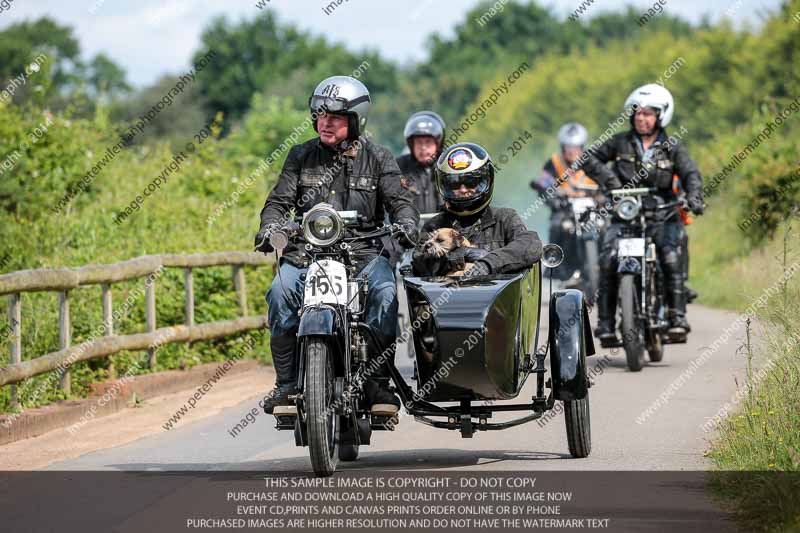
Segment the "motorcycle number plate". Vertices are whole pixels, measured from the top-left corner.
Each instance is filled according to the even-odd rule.
[[[587,198],[579,197],[577,198],[570,198],[569,201],[571,203],[573,211],[577,216],[583,213],[588,209],[594,207],[595,201],[591,198]]]
[[[645,239],[641,238],[626,238],[618,240],[618,256],[623,257],[643,257],[645,254]]]
[[[322,260],[313,263],[309,268],[306,277],[304,289],[304,306],[308,306],[320,304],[346,305],[348,301],[348,284],[346,268],[343,264],[332,260]]]

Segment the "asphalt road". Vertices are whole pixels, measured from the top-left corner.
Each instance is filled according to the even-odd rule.
[[[537,421],[503,431],[479,432],[471,439],[462,439],[458,432],[431,428],[404,415],[395,432],[373,432],[372,445],[362,449],[358,462],[339,464],[341,470],[422,469],[533,470],[703,470],[711,466],[703,454],[712,435],[701,428],[736,393],[735,376],[742,377],[746,361],[735,352],[745,331],[739,330],[701,365],[689,365],[720,337],[721,332],[733,322],[735,314],[691,305],[689,317],[694,327],[687,345],[667,345],[663,362],[648,364],[639,374],[627,371],[623,354],[602,350],[589,361],[594,384],[591,390],[592,454],[586,459],[570,458],[562,414],[543,424]],[[235,438],[229,432],[254,406],[263,391],[253,391],[252,397],[213,416],[166,431],[160,431],[122,446],[92,452],[72,460],[50,464],[52,470],[221,470],[310,471],[307,449],[295,447],[292,432],[277,432],[272,418],[262,413]],[[411,370],[410,358],[398,356],[398,365],[407,376]],[[668,401],[647,415],[646,410],[663,394]],[[545,342],[547,323],[543,319],[540,342]],[[522,397],[529,397],[533,382],[530,378]],[[680,382],[681,373],[694,368],[693,373]]]

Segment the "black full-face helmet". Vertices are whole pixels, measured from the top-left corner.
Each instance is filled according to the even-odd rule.
[[[494,172],[494,167],[487,151],[478,144],[466,142],[456,144],[449,147],[441,154],[436,164],[436,185],[439,192],[445,201],[445,210],[460,216],[472,215],[484,209],[490,202],[493,194]]]

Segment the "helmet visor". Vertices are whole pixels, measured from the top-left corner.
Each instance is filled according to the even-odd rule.
[[[480,169],[472,172],[457,174],[442,173],[440,176],[441,191],[445,199],[460,201],[473,199],[480,196],[488,191],[490,182],[489,177],[485,169]]]
[[[361,96],[351,101],[344,98],[340,98],[327,96],[312,95],[309,104],[310,109],[315,112],[336,113],[340,113],[345,112],[359,104],[366,101],[368,102],[370,99],[368,95]]]

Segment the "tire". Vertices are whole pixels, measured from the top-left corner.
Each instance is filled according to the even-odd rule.
[[[307,366],[306,367],[305,404],[307,412],[307,429],[308,443],[312,467],[316,475],[322,477],[332,475],[336,468],[339,456],[338,450],[340,425],[338,416],[328,407],[333,404],[334,392],[334,380],[332,364],[327,344],[323,340],[316,338],[310,338],[305,345]]]
[[[564,401],[564,411],[568,445],[570,453],[573,458],[583,458],[588,457],[591,451],[591,426],[590,417],[589,396],[587,391],[587,396],[580,400],[572,400]]]
[[[626,355],[627,365],[630,371],[637,372],[642,370],[644,363],[644,345],[642,341],[641,327],[637,317],[638,313],[636,307],[637,303],[635,277],[633,274],[628,274],[621,277],[619,288],[620,294],[620,305],[622,317],[621,324],[621,329],[623,344]]]
[[[599,259],[597,241],[588,239],[585,243],[585,255],[584,262],[585,278],[588,284],[588,290],[586,294],[587,303],[591,306],[594,306],[599,285]]]
[[[661,336],[660,331],[655,331],[651,329],[647,332],[648,341],[647,346],[648,357],[651,362],[658,362],[662,361],[664,354],[664,347]],[[654,268],[648,271],[648,277],[650,280],[648,294],[651,309],[659,309],[661,305],[661,299],[659,295],[659,288],[656,279],[656,273]]]
[[[339,460],[348,462],[357,460],[359,455],[359,446],[357,445],[347,444],[349,445],[339,445],[338,450],[338,454]]]

